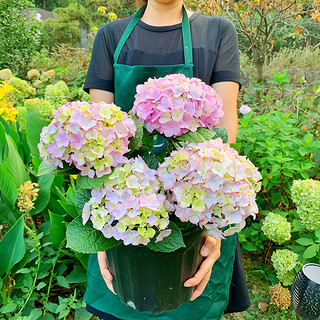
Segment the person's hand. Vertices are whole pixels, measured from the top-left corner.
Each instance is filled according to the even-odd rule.
[[[191,302],[200,296],[204,290],[210,278],[213,266],[217,259],[220,257],[221,239],[215,239],[214,237],[208,236],[205,243],[200,250],[200,254],[205,258],[200,267],[198,271],[193,278],[188,279],[184,284],[185,287],[190,287],[195,286],[195,289],[190,299]]]
[[[113,277],[108,268],[107,263],[106,253],[104,252],[98,252],[97,254],[100,271],[103,278],[109,290],[115,294],[116,294],[113,288],[113,284],[112,283]]]

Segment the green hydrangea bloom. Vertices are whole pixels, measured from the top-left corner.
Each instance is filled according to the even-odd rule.
[[[291,188],[291,198],[295,203],[297,207],[297,212],[302,223],[306,226],[307,230],[313,231],[320,228],[320,182],[312,179],[308,179],[304,180],[295,180]]]
[[[90,95],[83,90],[82,88],[75,87],[71,90],[70,95],[70,100],[73,101],[85,101],[89,103],[91,103]]]
[[[292,284],[294,279],[295,275],[294,269],[298,262],[297,260],[298,258],[298,254],[286,249],[282,249],[284,250],[277,250],[272,254],[271,259],[273,266],[277,272],[277,276],[279,280],[283,283],[284,286],[288,286]]]
[[[10,100],[13,102],[23,101],[23,100],[34,96],[36,92],[36,89],[30,85],[27,81],[21,79],[13,76],[9,79],[8,83],[16,89],[8,94]]]
[[[53,85],[60,90],[61,91],[62,91],[65,96],[68,96],[70,93],[70,91],[67,85],[64,81],[61,80],[59,81]]]
[[[33,99],[28,99],[24,100],[24,107],[18,107],[19,112],[17,116],[17,120],[19,123],[21,133],[22,132],[24,132],[26,128],[26,109],[28,108],[35,111],[42,117],[46,119],[52,120],[54,117],[53,112],[54,108],[52,104],[48,101],[43,99],[35,98]]]
[[[54,107],[56,109],[63,105],[67,103],[67,100],[63,91],[60,90],[59,87],[58,87],[54,85],[48,85],[45,90],[45,100],[48,100]]]
[[[285,241],[290,240],[291,236],[291,224],[283,217],[279,214],[275,214],[271,212],[267,215],[267,216],[263,222],[263,227],[261,228],[263,232],[269,240],[276,242],[278,244],[283,244]]]
[[[12,77],[12,73],[10,69],[4,69],[0,70],[0,80],[3,81],[7,81]]]

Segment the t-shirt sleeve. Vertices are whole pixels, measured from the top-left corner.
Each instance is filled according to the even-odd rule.
[[[92,53],[88,71],[86,79],[84,85],[83,89],[87,92],[89,92],[89,89],[99,89],[107,91],[114,92],[114,86],[113,82],[114,78],[113,67],[113,57],[112,42],[109,35],[108,30],[104,27],[99,29],[97,33],[94,41]]]
[[[211,84],[224,81],[232,81],[237,82],[241,85],[240,67],[239,56],[239,51],[237,34],[234,26],[231,22],[226,19],[222,19],[221,33],[219,49],[218,54],[211,79]]]

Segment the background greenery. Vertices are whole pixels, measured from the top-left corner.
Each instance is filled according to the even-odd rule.
[[[82,89],[90,59],[92,44],[97,28],[114,19],[132,14],[135,10],[133,1],[114,0],[109,2],[98,0],[42,0],[28,1],[7,0],[0,2],[0,39],[0,78],[18,90],[0,94],[0,221],[0,319],[89,319],[90,315],[84,309],[83,301],[88,257],[65,248],[65,230],[68,223],[80,213],[76,203],[85,199],[86,194],[75,193],[75,176],[69,175],[53,176],[48,174],[39,176],[38,169],[41,162],[37,148],[41,128],[49,123],[53,116],[52,111],[68,101],[90,100]],[[316,0],[308,13],[306,0],[302,10],[299,19],[283,20],[275,26],[274,32],[265,45],[262,75],[257,72],[257,63],[249,40],[239,32],[243,84],[238,103],[251,106],[252,113],[239,116],[238,142],[241,143],[240,152],[248,157],[261,171],[263,178],[263,187],[257,198],[260,211],[257,219],[248,221],[248,225],[239,235],[253,305],[249,310],[241,314],[228,315],[225,319],[295,319],[292,309],[282,310],[270,303],[269,287],[280,282],[270,257],[278,249],[288,249],[300,255],[293,273],[298,271],[302,264],[311,261],[320,262],[320,229],[309,231],[300,221],[296,206],[291,197],[291,187],[294,180],[311,178],[319,181],[320,153],[320,97],[319,74],[312,83],[306,81],[305,71],[320,72],[319,22],[310,15],[319,12]],[[261,230],[265,218],[270,212],[282,215],[291,225],[291,239],[281,244],[269,240]],[[33,209],[21,211],[20,199],[35,192],[27,188],[22,192],[19,187],[28,181],[39,184],[33,188],[38,190]],[[43,21],[38,20],[35,12],[28,16],[23,11],[28,7],[37,7],[53,11],[56,18]],[[189,8],[205,11],[201,1],[187,1]],[[5,113],[19,110],[15,121],[5,120]],[[206,13],[226,15],[226,11],[216,13],[216,7],[206,5]],[[263,6],[262,2],[253,10],[254,22]],[[258,31],[251,27],[250,35],[260,42]],[[298,76],[293,76],[289,69],[299,69]],[[241,28],[241,20],[234,21],[237,28]],[[235,17],[235,11],[229,10],[231,17]]]

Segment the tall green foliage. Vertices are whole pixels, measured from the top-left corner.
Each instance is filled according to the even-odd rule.
[[[6,0],[4,1],[0,1],[0,32],[1,36],[0,47],[0,69],[5,68],[9,68],[14,72],[18,74],[24,72],[32,56],[36,51],[38,47],[39,33],[39,23],[31,11],[30,18],[22,11],[28,8],[33,7],[33,3],[28,0]]]

